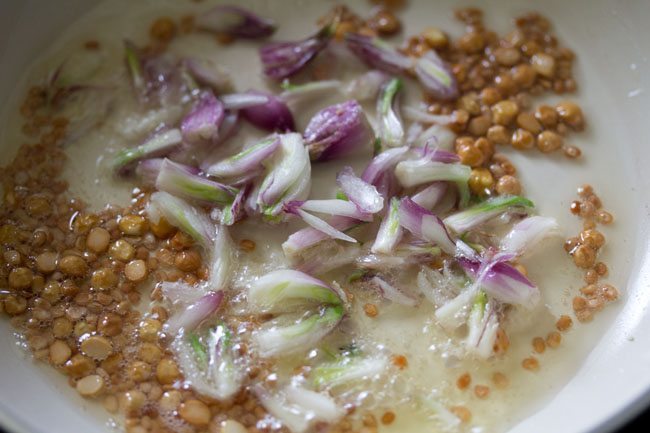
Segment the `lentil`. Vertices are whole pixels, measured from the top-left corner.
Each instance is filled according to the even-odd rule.
[[[474,393],[477,398],[482,399],[487,399],[489,396],[490,392],[490,388],[484,385],[476,385],[474,388]]]
[[[539,150],[545,153],[549,153],[555,151],[563,147],[564,142],[563,138],[558,134],[554,132],[550,131],[542,131],[537,137],[537,146]]]
[[[509,175],[504,175],[497,181],[496,188],[497,193],[501,195],[517,195],[521,194],[521,186],[518,179],[516,177]]]
[[[57,262],[58,254],[54,252],[48,251],[49,252],[44,252],[38,255],[35,260],[36,267],[39,272],[45,274],[49,274],[53,272],[57,269]]]
[[[156,370],[156,376],[158,380],[161,384],[166,385],[174,383],[180,376],[180,372],[177,365],[175,361],[169,358],[163,358],[158,364]]]
[[[100,336],[90,336],[90,337],[83,339],[80,344],[80,348],[83,353],[87,356],[97,360],[102,360],[108,357],[111,353],[113,349],[111,342],[107,338]]]
[[[470,386],[471,382],[471,375],[468,373],[464,373],[457,379],[456,384],[457,387],[462,390],[466,389]]]
[[[106,251],[108,247],[110,240],[110,233],[105,229],[101,227],[93,227],[90,231],[86,239],[86,245],[89,250],[95,253],[102,253]]]
[[[500,389],[504,389],[508,387],[509,385],[509,381],[507,377],[502,373],[498,372],[495,372],[492,377],[492,381],[495,386],[496,387]]]
[[[147,223],[143,216],[135,215],[126,215],[119,219],[118,226],[121,232],[126,235],[135,236],[139,236],[143,235],[147,227]]]
[[[530,358],[525,358],[522,362],[522,367],[527,370],[532,371],[534,372],[539,371],[540,367],[539,362],[536,358],[532,357],[528,357]]]
[[[200,254],[196,251],[192,250],[186,250],[180,252],[175,255],[174,262],[175,266],[182,271],[187,272],[193,272],[197,270],[201,265],[201,258]]]
[[[575,265],[581,268],[586,269],[591,268],[595,264],[596,256],[596,252],[590,247],[586,245],[579,245],[573,250],[572,254]]]
[[[60,340],[56,340],[49,346],[49,353],[50,361],[55,365],[61,365],[68,361],[72,355],[72,351],[68,345],[64,341]]]
[[[370,303],[366,303],[363,308],[364,308],[364,311],[367,316],[373,318],[377,316],[378,314],[378,310],[375,304]]]
[[[189,400],[189,401],[182,403],[179,408],[178,412],[181,418],[192,425],[201,426],[207,425],[210,420],[210,411],[207,405],[198,400]]]
[[[532,56],[531,60],[531,64],[534,70],[539,74],[543,76],[548,78],[552,78],[555,74],[556,64],[555,59],[551,56],[547,54],[543,53],[537,53]]]
[[[126,264],[124,271],[126,278],[131,281],[138,282],[143,280],[147,277],[148,273],[146,263],[144,260],[133,260]]]
[[[545,352],[546,346],[546,345],[543,338],[539,337],[535,337],[532,342],[533,348],[536,353],[540,354]]]
[[[135,253],[134,247],[127,241],[123,239],[119,239],[112,244],[109,251],[112,257],[123,262],[126,262],[132,259]]]
[[[562,337],[560,336],[562,335],[557,332],[553,332],[549,333],[546,339],[546,345],[551,348],[555,348],[559,347]]]
[[[80,395],[87,397],[95,397],[101,393],[104,388],[104,381],[102,377],[98,375],[89,375],[79,380],[76,385],[76,388]]]
[[[491,110],[492,116],[494,123],[500,125],[507,126],[513,122],[518,113],[518,108],[516,103],[512,101],[508,100],[504,100],[499,102],[492,106]]]
[[[535,137],[528,131],[521,128],[517,128],[513,133],[511,141],[513,148],[520,150],[527,150],[532,148],[535,144]]]
[[[576,130],[581,130],[584,126],[584,119],[582,111],[580,107],[576,104],[570,101],[563,101],[557,105],[555,109],[560,121]]]
[[[392,359],[393,365],[394,365],[400,369],[405,369],[408,365],[408,359],[403,355],[393,355]]]
[[[470,410],[464,406],[453,406],[449,409],[454,415],[460,419],[462,423],[466,423],[470,422],[472,415]]]
[[[163,43],[167,43],[171,41],[174,37],[177,31],[176,25],[172,19],[167,17],[162,17],[155,20],[151,26],[149,32],[152,39],[159,42]]]
[[[394,412],[390,411],[386,411],[382,416],[381,419],[381,423],[385,425],[389,425],[393,423],[396,417]]]
[[[27,289],[31,287],[34,275],[32,271],[28,268],[25,267],[13,268],[10,273],[8,278],[9,286],[13,289],[18,290],[22,290]]]
[[[540,134],[542,127],[533,114],[526,112],[519,114],[516,119],[516,122],[519,127],[526,130],[532,134]]]
[[[500,125],[492,125],[488,130],[486,134],[488,140],[493,143],[499,145],[506,145],[510,143],[510,137],[507,130],[504,126]]]
[[[74,255],[69,255],[64,257],[59,261],[58,266],[59,270],[66,275],[74,277],[82,277],[86,274],[88,267],[84,259],[81,257]]]

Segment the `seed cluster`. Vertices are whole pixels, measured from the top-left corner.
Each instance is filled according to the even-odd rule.
[[[580,289],[580,295],[574,297],[572,301],[572,308],[577,319],[581,322],[588,322],[592,320],[595,313],[603,309],[607,303],[617,300],[620,292],[611,284],[598,282],[602,277],[606,277],[608,273],[608,266],[603,262],[598,260],[598,255],[606,243],[605,237],[597,228],[598,224],[607,225],[613,223],[613,217],[610,213],[603,209],[601,200],[590,185],[584,185],[578,188],[579,199],[571,203],[570,210],[572,214],[576,215],[583,220],[583,230],[578,236],[569,238],[565,241],[564,248],[567,253],[572,256],[575,266],[585,271],[584,278],[587,285]],[[569,315],[561,315],[557,320],[555,326],[558,331],[551,331],[545,337],[534,337],[531,344],[534,354],[541,355],[549,348],[554,349],[560,346],[562,339],[560,332],[565,332],[571,329],[573,321]],[[540,367],[539,362],[536,357],[532,356],[522,361],[522,365],[526,370],[537,371]]]
[[[594,314],[599,311],[608,303],[619,298],[619,292],[617,288],[610,284],[599,281],[608,275],[608,266],[603,262],[598,260],[598,256],[606,242],[605,236],[598,230],[598,225],[610,225],[614,219],[611,213],[603,209],[601,200],[590,185],[582,185],[578,190],[579,200],[572,202],[570,208],[571,212],[583,220],[583,229],[578,236],[567,239],[564,246],[566,252],[571,255],[576,266],[585,271],[584,280],[587,285],[580,289],[580,295],[573,299],[572,306],[577,319],[583,323],[592,320]]]
[[[565,136],[571,131],[581,131],[584,127],[584,118],[580,106],[570,101],[564,101],[553,107],[546,105],[532,106],[532,98],[548,92],[560,94],[576,91],[576,83],[572,75],[573,51],[560,45],[550,30],[550,22],[535,12],[515,19],[516,29],[501,37],[484,27],[481,10],[470,8],[457,11],[456,17],[466,25],[466,33],[454,42],[440,29],[428,28],[418,35],[409,38],[402,50],[410,55],[419,56],[434,48],[451,66],[461,91],[459,99],[451,104],[431,100],[428,109],[432,114],[453,113],[456,122],[451,126],[459,136],[455,143],[455,149],[463,163],[473,168],[469,186],[475,194],[483,196],[494,194],[520,194],[522,189],[514,165],[497,149],[503,145],[522,151],[536,148],[544,154],[562,150],[567,157],[576,158],[582,153],[578,148],[565,143]]]
[[[229,403],[214,402],[180,386],[183,377],[162,331],[169,314],[162,304],[155,302],[145,315],[137,311],[144,289],[154,282],[182,280],[191,284],[208,277],[208,270],[191,238],[171,226],[163,219],[155,224],[147,220],[143,211],[149,195],[136,187],[133,192],[132,205],[126,209],[110,206],[97,213],[89,212],[84,203],[67,195],[67,183],[60,177],[66,158],[60,145],[65,138],[67,119],[56,116],[57,106],[50,103],[46,88],[33,87],[21,109],[25,122],[23,131],[37,142],[22,145],[15,159],[0,175],[5,201],[0,211],[0,287],[0,313],[9,316],[36,359],[48,363],[68,377],[69,383],[81,396],[100,401],[108,412],[124,415],[127,433],[166,432],[220,432],[223,422],[230,432],[257,431],[256,423],[268,415],[253,396],[244,391]],[[252,251],[256,245],[251,241],[242,241],[242,251]],[[162,298],[157,286],[149,295],[153,302]]]

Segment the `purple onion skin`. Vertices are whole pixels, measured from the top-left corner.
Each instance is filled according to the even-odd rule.
[[[413,63],[410,58],[398,52],[391,47],[385,46],[380,39],[349,32],[346,36],[346,42],[348,49],[369,66],[376,69],[392,74],[400,74],[410,69]]]
[[[458,87],[456,79],[449,65],[440,58],[435,51],[430,50],[415,62],[415,73],[418,79],[425,89],[426,92],[438,99],[446,101],[456,99],[459,95]],[[435,68],[436,72],[432,73]]]
[[[263,65],[265,75],[276,80],[281,80],[296,74],[315,58],[317,54],[325,48],[331,39],[333,34],[333,26],[330,24],[324,27],[316,34],[306,39],[295,42],[274,42],[267,44],[260,48],[259,53],[261,61]]]
[[[482,287],[491,295],[503,302],[516,304],[529,305],[534,305],[539,297],[539,293],[537,287],[514,267],[506,262],[499,262],[490,267],[481,282]],[[480,262],[474,261],[460,256],[457,261],[466,272],[476,278],[481,267]]]
[[[256,91],[249,91],[248,93],[267,96],[269,100],[266,104],[258,105],[245,108],[239,111],[243,118],[258,128],[269,131],[288,132],[295,131],[295,123],[293,115],[289,108],[281,99],[274,95],[269,93]]]
[[[449,164],[455,163],[459,163],[460,159],[457,154],[444,150],[443,150],[426,146],[424,147],[414,147],[413,150],[422,155],[422,157],[430,160],[431,161],[444,163]]]
[[[219,128],[224,119],[225,113],[223,105],[214,95],[211,91],[203,91],[199,97],[199,101],[185,117],[182,121],[181,126],[181,130],[184,140],[190,143],[196,143],[204,141],[211,142],[215,141],[218,136]]]
[[[369,124],[361,106],[354,99],[328,107],[318,112],[310,121],[305,131],[304,136],[312,161],[327,161],[348,155],[371,141],[372,135]]]
[[[268,19],[259,16],[244,8],[234,5],[222,5],[217,6],[198,17],[197,22],[199,28],[210,31],[215,31],[228,34],[235,37],[249,39],[255,39],[267,37],[273,34],[276,30],[276,26],[274,22]],[[240,21],[229,26],[219,23],[220,15],[229,14]]]

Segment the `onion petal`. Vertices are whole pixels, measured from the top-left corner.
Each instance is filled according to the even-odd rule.
[[[518,196],[505,195],[488,199],[481,203],[471,207],[465,210],[451,215],[445,218],[445,224],[456,233],[463,233],[513,208],[519,208],[528,210],[534,207],[533,202],[525,198]]]
[[[390,254],[401,240],[403,232],[399,219],[400,200],[394,196],[391,200],[385,216],[380,226],[376,238],[370,250],[374,253]]]
[[[120,173],[126,173],[137,162],[144,159],[148,159],[163,156],[169,153],[173,150],[179,147],[182,142],[182,135],[180,129],[169,129],[157,133],[142,144],[132,148],[127,148],[118,152],[113,159],[112,166],[114,170]]]
[[[199,299],[194,303],[179,313],[171,316],[165,324],[164,331],[170,335],[176,335],[179,331],[190,332],[198,326],[218,309],[223,301],[224,295],[224,291],[216,291],[207,294]]]
[[[337,174],[337,182],[348,199],[356,205],[361,211],[369,213],[376,213],[382,210],[384,206],[384,200],[377,190],[376,187],[355,175],[351,167],[345,167]]]
[[[505,237],[501,241],[500,250],[520,255],[524,255],[547,237],[556,234],[560,234],[559,225],[554,218],[539,216],[530,216],[517,223]]]
[[[263,130],[284,132],[291,131],[295,131],[295,123],[293,115],[290,109],[282,99],[274,95],[269,93],[251,90],[247,93],[252,97],[267,97],[266,103],[252,105],[241,109],[240,112],[243,118],[255,126]]]
[[[268,273],[251,284],[248,293],[248,302],[253,311],[259,313],[279,313],[293,310],[298,306],[314,304],[341,305],[344,301],[343,295],[322,281],[302,272],[294,270],[279,270]]]
[[[206,214],[201,210],[191,205],[185,201],[166,192],[159,191],[151,195],[149,204],[147,210],[149,217],[153,222],[157,222],[162,215],[171,224],[179,228],[189,235],[207,251],[211,250],[211,244],[214,237],[214,226]]]
[[[241,176],[251,172],[262,168],[262,164],[265,160],[273,155],[280,146],[281,142],[277,135],[273,135],[264,139],[258,143],[241,151],[237,154],[216,163],[207,168],[206,171],[210,175],[218,177],[232,177]]]
[[[217,139],[220,125],[223,122],[225,113],[224,106],[214,95],[211,91],[202,91],[196,104],[189,113],[182,121],[181,128],[183,139],[189,143],[213,142]]]
[[[356,100],[350,100],[345,102],[328,107],[316,113],[307,126],[304,135],[306,144],[309,149],[310,156],[313,161],[324,161],[334,159],[351,154],[369,144],[372,138],[371,129],[362,108]]]
[[[161,165],[156,181],[156,186],[160,191],[164,191],[184,199],[196,200],[207,203],[226,204],[232,203],[237,192],[235,188],[230,187],[208,179],[197,174],[198,170],[184,165],[173,162],[168,159],[164,159]]]
[[[399,219],[400,225],[408,230],[417,237],[439,246],[443,251],[453,255],[456,251],[456,246],[441,219],[422,207],[418,205],[409,198],[401,198],[399,212]]]

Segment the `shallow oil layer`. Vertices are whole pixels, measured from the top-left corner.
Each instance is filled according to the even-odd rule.
[[[542,370],[535,375],[520,368],[521,359],[530,354],[530,341],[533,336],[544,335],[553,329],[549,312],[539,311],[539,319],[530,328],[512,336],[511,350],[506,358],[485,363],[466,362],[450,367],[446,355],[446,335],[430,321],[432,310],[425,304],[414,311],[398,306],[385,306],[377,318],[371,319],[359,314],[355,320],[376,342],[385,345],[391,352],[408,355],[409,367],[400,374],[414,387],[405,387],[410,392],[415,389],[436,392],[441,403],[467,405],[473,412],[473,422],[489,431],[501,430],[513,424],[555,394],[578,367],[612,317],[613,312],[603,313],[593,324],[578,327],[564,338],[561,350],[549,351],[541,358]],[[571,138],[582,143],[593,142],[595,146],[584,146],[586,157],[584,162],[576,165],[563,160],[539,156],[512,155],[512,159],[521,170],[523,182],[530,196],[539,206],[540,213],[558,218],[568,235],[577,232],[578,223],[568,215],[568,206],[578,182],[594,182],[608,208],[614,210],[619,220],[626,221],[625,208],[618,205],[621,199],[614,194],[616,179],[624,179],[621,166],[610,163],[596,152],[602,149],[600,132],[596,124],[581,138]],[[208,8],[207,1],[198,5],[175,2],[112,2],[99,7],[90,18],[70,28],[50,52],[32,70],[29,80],[40,79],[74,51],[82,49],[80,40],[98,39],[107,53],[101,64],[107,71],[106,80],[116,80],[118,92],[114,96],[121,100],[128,100],[127,88],[118,84],[126,77],[110,67],[121,64],[122,38],[142,39],[148,22],[155,17]],[[125,203],[129,196],[129,184],[113,180],[107,165],[107,157],[126,143],[136,143],[148,128],[133,124],[128,117],[128,105],[116,104],[122,108],[111,113],[102,128],[67,145],[71,160],[66,173],[74,192],[97,207],[110,203]],[[570,310],[569,299],[580,285],[580,276],[563,252],[559,240],[548,244],[545,251],[532,258],[527,264],[532,278],[542,290],[546,304],[553,315],[565,314]],[[219,46],[208,36],[194,35],[176,43],[171,48],[174,52],[218,57],[225,67],[233,71],[233,79],[237,89],[260,88],[266,85],[260,74],[255,45],[243,43],[228,47]],[[284,21],[267,1],[257,1],[258,11],[284,22],[275,38],[280,39],[310,33],[314,19],[329,7],[330,3],[298,3],[300,10],[313,19]],[[489,379],[494,371],[507,372],[511,382],[510,388],[503,391],[494,389],[489,399],[479,401],[470,393],[457,391],[453,385],[456,377],[467,370],[471,372],[475,383],[490,384]],[[288,227],[280,226],[271,239],[264,228],[248,225],[235,231],[234,238],[251,238],[280,261],[279,244],[291,231]],[[359,168],[367,161],[359,160],[314,167],[313,198],[331,197],[334,174],[343,164],[350,163]],[[416,31],[432,21],[446,29],[458,31],[460,26],[450,23],[451,9],[436,5],[435,18],[428,18],[411,10],[405,11],[407,28]],[[398,410],[397,422],[387,431],[423,431],[424,415],[401,416]],[[629,241],[629,234],[620,225],[606,233],[611,240],[605,260]],[[333,99],[297,108],[299,129],[317,108],[332,103]],[[623,267],[613,260],[611,281],[622,282]],[[596,183],[597,174],[605,165],[613,182]],[[5,131],[9,142],[19,143],[20,133],[16,127]],[[566,175],[566,180],[551,188],[547,179]],[[173,113],[151,113],[152,124]],[[260,133],[248,129],[241,139],[251,138]],[[251,265],[251,269],[265,262],[259,255]],[[488,11],[487,24],[493,18]]]

